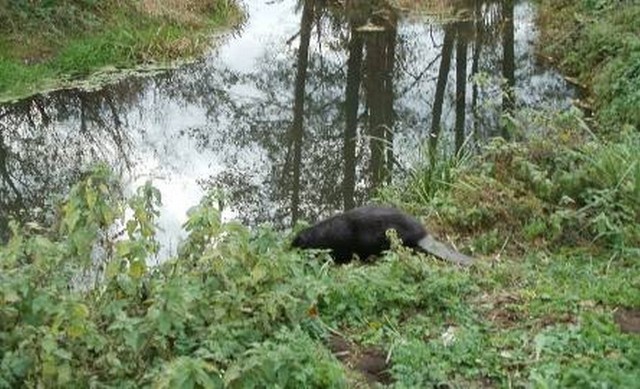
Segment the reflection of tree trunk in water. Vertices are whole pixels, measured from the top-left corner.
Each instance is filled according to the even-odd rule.
[[[393,138],[394,135],[393,130],[395,115],[393,108],[394,95],[393,92],[393,72],[395,57],[395,48],[397,32],[395,25],[391,30],[385,33],[387,53],[386,52],[384,75],[385,80],[384,85],[384,106],[386,129],[387,129],[385,138],[387,155],[386,157],[387,165],[386,172],[387,183],[391,183],[392,170],[394,161]]]
[[[51,120],[50,116],[47,113],[44,107],[40,98],[34,98],[33,102],[40,114],[41,115],[42,125],[44,127],[48,126],[50,124]]]
[[[381,33],[370,33],[367,39],[367,51],[366,55],[367,73],[367,101],[369,109],[369,117],[372,187],[377,188],[382,183],[390,178],[389,164],[392,164],[393,152],[387,148],[391,148],[393,119],[393,96],[392,73],[395,49],[396,29],[392,28]]]
[[[80,119],[80,124],[79,133],[84,136],[87,140],[88,145],[89,144],[94,146],[89,149],[92,157],[95,157],[96,149],[104,151],[103,147],[98,147],[102,144],[95,138],[94,134],[89,130],[89,122],[91,113],[88,107],[90,107],[90,103],[85,102],[86,97],[82,94],[77,97],[79,101]]]
[[[467,44],[466,37],[463,33],[463,26],[461,25],[458,31],[456,50],[456,108],[455,131],[455,147],[456,153],[461,149],[464,141],[465,135],[464,131],[465,127],[466,88],[467,78]]]
[[[131,169],[132,165],[127,151],[124,147],[124,140],[122,123],[117,109],[110,94],[104,96],[105,102],[109,108],[111,112],[114,126],[113,127],[112,138],[120,154],[120,156],[124,161],[125,165],[127,169]]]
[[[356,158],[355,154],[357,129],[357,121],[359,101],[359,90],[361,79],[361,74],[363,42],[362,36],[354,30],[352,30],[349,45],[349,52],[346,89],[345,94],[345,116],[346,126],[344,135],[343,154],[344,162],[343,187],[343,195],[344,209],[347,210],[355,207],[355,174]]]
[[[475,22],[475,42],[473,50],[473,54],[471,74],[474,76],[478,74],[479,68],[479,62],[480,54],[482,49],[483,37],[482,3],[482,2],[476,0],[475,7],[475,14],[474,18]],[[477,105],[478,97],[478,86],[476,82],[472,82],[472,94],[471,103],[473,118],[473,125],[474,137],[479,137],[480,133],[479,122],[481,116]]]
[[[505,25],[503,27],[503,77],[506,81],[505,89],[502,98],[503,114],[512,114],[515,106],[515,52],[514,45],[514,7],[513,0],[505,0],[503,7]],[[503,137],[510,138],[506,126],[503,126]]]
[[[451,25],[448,24],[444,26],[444,35],[441,60],[436,88],[432,113],[432,119],[430,133],[430,141],[431,157],[434,158],[441,125],[440,125],[444,100],[444,96],[451,63],[451,56],[453,49],[453,35],[454,31]]]
[[[383,61],[384,50],[382,34],[377,32],[367,33],[367,38],[366,45],[367,49],[366,56],[366,92],[367,104],[369,111],[369,126],[370,164],[372,185],[375,189],[380,183],[383,175],[384,161],[384,130],[382,92],[383,67],[381,63]]]
[[[22,197],[14,182],[9,172],[8,165],[8,148],[5,144],[3,134],[3,132],[0,132],[0,174],[2,178],[13,192],[16,197],[18,204],[22,204]]]
[[[291,212],[292,216],[292,223],[295,224],[299,217],[300,207],[300,194],[301,156],[301,152],[303,137],[303,127],[304,97],[306,82],[308,62],[308,51],[312,26],[314,4],[314,0],[307,0],[304,4],[302,13],[300,37],[300,44],[298,54],[298,59],[296,69],[296,75],[294,96],[293,121],[291,131],[293,151],[293,171],[292,194]]]
[[[79,98],[80,119],[80,134],[85,135],[89,134],[88,133],[87,128],[87,123],[85,105],[84,100],[83,98]]]

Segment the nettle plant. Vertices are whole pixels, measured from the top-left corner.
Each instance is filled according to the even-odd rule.
[[[267,228],[251,233],[239,224],[221,222],[219,212],[206,201],[192,211],[187,226],[190,236],[177,257],[156,267],[148,267],[145,261],[157,252],[155,220],[160,199],[158,191],[148,184],[139,189],[126,206],[109,171],[100,166],[73,188],[63,206],[59,226],[43,231],[12,223],[12,239],[0,249],[0,387],[31,386],[82,387],[100,385],[131,387],[151,385],[159,387],[244,387],[269,382],[285,387],[314,386],[345,386],[344,372],[338,361],[324,347],[313,347],[324,331],[309,312],[322,289],[326,271],[321,262],[308,261],[289,249],[278,234]],[[124,228],[122,236],[113,242],[114,226]]]
[[[428,312],[442,322],[450,309],[461,311],[466,297],[473,291],[470,275],[412,254],[399,246],[376,266],[328,267],[329,254],[317,251],[301,252],[289,249],[289,240],[267,226],[251,230],[235,222],[223,223],[210,195],[191,211],[185,227],[189,234],[176,256],[157,266],[147,266],[147,260],[157,253],[155,220],[158,214],[159,194],[149,183],[141,188],[126,202],[119,193],[117,184],[107,169],[97,168],[73,188],[61,209],[60,224],[48,229],[12,224],[12,239],[0,249],[0,387],[30,386],[61,387],[111,386],[122,387],[262,387],[353,387],[353,373],[328,350],[328,333],[358,331],[354,341],[368,343],[393,343],[399,334],[392,330],[406,319],[406,312]]]

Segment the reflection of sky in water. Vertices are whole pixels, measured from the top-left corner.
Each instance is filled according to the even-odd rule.
[[[571,103],[571,95],[567,93],[566,84],[561,75],[552,69],[542,67],[537,64],[535,56],[535,44],[538,32],[535,22],[535,9],[532,3],[521,2],[515,6],[515,25],[516,81],[516,95],[522,102],[526,106],[541,105],[545,107],[555,107],[568,108]]]
[[[185,234],[181,226],[187,219],[187,211],[199,202],[204,193],[197,181],[224,171],[224,157],[226,153],[239,154],[248,152],[248,150],[228,150],[204,149],[199,146],[197,139],[181,135],[184,130],[205,125],[207,121],[204,109],[196,106],[180,106],[174,101],[148,95],[148,102],[142,101],[140,105],[144,107],[152,105],[156,106],[156,114],[152,116],[133,111],[129,113],[129,123],[134,127],[146,130],[133,133],[136,152],[133,171],[127,181],[130,193],[150,179],[162,194],[162,211],[158,221],[160,229],[159,239],[162,243],[162,251],[159,257],[166,257],[177,248],[178,242]],[[234,217],[234,213],[228,210],[222,214],[227,219]]]
[[[262,74],[282,65],[288,78],[294,73],[299,42],[300,13],[295,11],[295,0],[274,1],[247,0],[248,21],[240,32],[223,40],[220,46],[202,61],[149,80],[133,104],[124,103],[122,118],[132,151],[129,155],[133,167],[126,178],[129,192],[150,179],[161,192],[163,205],[159,222],[162,231],[159,236],[163,249],[160,256],[165,257],[175,251],[180,237],[184,236],[181,226],[186,220],[187,210],[198,203],[204,193],[199,182],[226,171],[249,172],[248,180],[260,187],[260,196],[267,197],[273,188],[265,187],[266,177],[283,172],[274,172],[272,164],[284,162],[270,160],[267,151],[253,141],[242,146],[234,136],[237,126],[249,126],[254,117],[233,118],[214,91],[190,90],[188,85],[209,82],[204,86],[220,88],[234,104],[262,105],[266,109],[260,113],[265,121],[292,121],[292,106],[280,107],[293,101],[293,80],[271,80]],[[396,72],[393,82],[397,95],[393,105],[397,115],[394,140],[395,155],[404,164],[414,162],[419,156],[415,151],[429,127],[443,34],[439,27],[413,17],[399,24],[396,63]],[[542,103],[546,106],[567,106],[569,96],[562,79],[554,72],[536,66],[532,45],[535,38],[534,8],[524,1],[515,6],[516,95],[519,103],[526,106]],[[311,61],[306,92],[316,103],[329,104],[320,111],[321,117],[307,118],[305,125],[327,126],[339,117],[344,95],[347,52],[329,48],[338,47],[338,38],[324,25],[321,38],[313,31],[309,51],[314,60],[321,56],[321,61]],[[326,139],[309,141],[309,149],[303,149],[303,157],[342,158],[330,153],[341,140],[344,121]],[[455,55],[454,50],[448,81],[442,120],[446,131],[454,127]],[[479,68],[491,69],[493,76],[500,76],[501,45],[498,39],[484,48],[489,53]],[[267,199],[260,202],[263,214],[274,215],[276,207],[282,207],[282,199]],[[55,131],[66,132],[78,127],[78,117],[55,123]],[[325,83],[322,73],[333,72],[344,78]],[[470,104],[472,87],[467,84],[467,121],[471,121]],[[364,185],[363,166],[357,165],[357,186]],[[499,88],[488,86],[482,91],[487,95],[499,96]],[[471,74],[471,60],[473,45],[468,44],[467,75]],[[230,74],[241,78],[231,86],[224,78]],[[222,216],[227,219],[236,217],[238,213],[226,209]],[[260,90],[257,80],[271,86],[272,90]],[[342,174],[332,176],[323,178],[330,184]],[[119,155],[115,150],[102,150],[106,154]],[[196,93],[205,93],[189,99],[184,95]],[[361,91],[360,112],[365,104]],[[267,94],[275,90],[275,102]],[[284,149],[286,139],[278,139]],[[216,108],[213,116],[208,110]]]
[[[187,219],[187,211],[199,202],[204,193],[198,181],[224,171],[226,154],[235,154],[240,160],[260,162],[260,150],[218,150],[200,147],[196,139],[180,135],[189,129],[206,126],[208,121],[205,109],[199,106],[179,104],[171,99],[164,99],[156,89],[155,93],[148,93],[140,104],[144,111],[128,113],[131,127],[145,130],[134,133],[137,151],[135,166],[128,184],[130,193],[149,179],[162,193],[162,211],[158,221],[161,231],[158,235],[163,247],[159,257],[164,257],[175,251],[179,240],[186,235],[181,226]],[[291,2],[269,4],[261,1],[252,1],[247,8],[249,19],[239,36],[226,38],[206,61],[242,72],[255,70],[256,63],[271,47],[268,42],[281,42],[283,36],[294,34],[299,26]],[[238,85],[229,90],[238,100],[245,96],[256,96],[256,90],[250,85]],[[228,220],[237,215],[230,209],[224,209],[223,218]],[[155,115],[151,116],[144,112],[149,107],[154,107]],[[255,163],[251,169],[262,170]]]
[[[398,81],[395,89],[402,91],[415,81],[416,77],[421,76],[423,80],[403,95],[398,97],[394,105],[417,113],[417,117],[399,116],[396,126],[402,128],[408,127],[408,131],[398,133],[394,140],[395,150],[415,150],[416,146],[429,130],[435,90],[434,86],[438,75],[444,32],[439,28],[413,18],[399,27],[399,37],[411,48],[407,51],[411,56],[396,64],[406,68],[407,76]],[[561,75],[552,69],[547,69],[537,64],[534,45],[537,37],[537,28],[535,24],[535,8],[530,2],[521,1],[514,5],[515,76],[516,80],[515,93],[518,107],[554,107],[566,110],[571,104],[571,92],[566,89],[566,84]],[[480,72],[490,71],[492,82],[481,87],[479,93],[487,99],[482,103],[488,106],[482,109],[489,111],[499,110],[501,103],[501,91],[499,87],[502,77],[501,68],[496,66],[502,59],[502,42],[498,41],[483,44],[482,55],[490,58],[483,57],[479,67]],[[443,134],[452,144],[455,116],[455,93],[456,55],[454,43],[442,116]],[[413,153],[398,153],[397,158],[407,164],[413,164],[421,161],[424,155]],[[466,93],[467,106],[466,117],[466,127],[471,128],[473,115],[470,109],[472,96],[469,82]],[[472,78],[473,42],[469,42],[467,50],[467,77]],[[494,4],[484,7],[488,14],[489,9],[499,5]],[[429,44],[432,40],[436,43],[435,47]]]
[[[216,56],[230,67],[240,71],[248,72],[255,70],[256,62],[263,55],[277,44],[279,45],[284,41],[282,37],[291,38],[299,29],[300,18],[295,9],[295,2],[289,1],[249,1],[245,2],[248,15],[248,19],[240,37],[231,40],[221,47]]]
[[[179,134],[192,128],[207,127],[208,120],[204,108],[175,102],[160,95],[148,94],[140,106],[145,107],[154,106],[156,115],[152,117],[141,112],[130,112],[130,123],[139,122],[132,126],[147,130],[137,133],[138,160],[131,183],[134,189],[149,178],[162,193],[163,208],[159,223],[162,230],[159,237],[163,244],[162,258],[168,255],[177,247],[179,239],[185,235],[181,225],[185,222],[188,209],[197,204],[204,193],[197,181],[216,175],[228,167],[229,155],[240,166],[252,171],[253,178],[270,173],[255,145],[250,149],[233,148],[233,141],[226,142],[224,150],[200,147],[197,139]],[[207,67],[232,69],[240,73],[250,74],[260,70],[263,60],[284,61],[295,67],[292,54],[299,45],[299,36],[284,44],[298,32],[300,17],[291,1],[274,2],[250,1],[247,6],[249,20],[237,36],[227,38],[206,61]],[[408,126],[408,131],[396,135],[395,142],[397,150],[415,150],[421,138],[428,128],[435,82],[438,72],[442,33],[439,28],[414,18],[400,25],[398,35],[410,48],[405,51],[411,56],[396,64],[405,70],[405,76],[395,81],[397,91],[417,81],[415,77],[422,74],[422,78],[402,97],[398,97],[395,105],[417,112],[419,116],[406,123],[399,117],[396,127]],[[542,70],[535,66],[533,42],[536,37],[533,6],[520,2],[515,8],[516,92],[520,103],[528,105],[557,97],[548,90],[560,90],[559,97],[566,100],[563,81],[554,71]],[[448,81],[443,123],[452,128],[454,118],[455,58],[454,52]],[[239,83],[226,89],[235,100],[266,98],[251,83]],[[313,37],[309,53],[323,56],[323,61],[339,66],[347,60],[343,53],[319,49]],[[418,153],[399,153],[399,158],[407,163],[420,157]],[[492,44],[496,60],[500,60],[501,50],[499,41]],[[223,215],[226,220],[236,216],[236,212],[226,209]],[[327,41],[334,38],[325,33],[321,44],[328,46]],[[499,90],[495,88],[485,92],[499,97]],[[218,126],[224,127],[226,118],[220,116]],[[552,101],[551,105],[557,106],[562,101]],[[430,44],[432,39],[439,44],[435,47]],[[467,90],[467,100],[471,100],[471,92]],[[469,60],[467,74],[472,72]],[[468,53],[470,59],[472,51],[470,43]],[[495,62],[485,65],[495,67]],[[308,82],[307,93],[311,90]]]
[[[128,120],[131,127],[146,130],[133,132],[137,151],[134,155],[134,168],[129,179],[128,187],[131,192],[148,180],[152,180],[154,186],[160,190],[162,197],[162,211],[158,222],[160,229],[159,238],[162,243],[161,258],[165,256],[176,249],[178,240],[183,234],[181,226],[186,220],[186,213],[189,208],[198,202],[203,193],[195,181],[215,169],[222,170],[222,165],[215,163],[214,155],[190,151],[195,149],[194,141],[188,137],[176,137],[175,134],[194,125],[198,125],[206,120],[203,110],[198,107],[182,107],[149,93],[139,105],[144,106],[155,105],[157,114],[153,116],[144,115],[143,112],[130,111]]]
[[[153,106],[156,113],[152,118],[143,112],[130,112],[128,121],[134,127],[146,130],[135,133],[138,154],[133,174],[128,183],[130,192],[150,179],[161,192],[163,207],[158,221],[161,231],[158,238],[162,243],[160,257],[166,257],[176,250],[179,242],[186,234],[181,226],[187,219],[187,211],[199,202],[204,193],[198,182],[225,170],[225,157],[229,154],[235,154],[240,161],[252,170],[266,174],[259,150],[218,150],[200,148],[196,139],[178,135],[192,128],[207,126],[206,112],[202,107],[188,105],[184,106],[155,94],[148,94],[139,106],[146,107]],[[282,46],[282,56],[288,49],[282,42],[294,35],[299,30],[299,17],[295,10],[294,2],[288,1],[277,2],[249,1],[246,5],[248,20],[239,35],[223,39],[222,43],[206,60],[208,66],[226,67],[239,72],[254,72],[261,59],[278,44]],[[240,84],[228,89],[235,99],[257,96],[257,91],[252,85]],[[223,214],[225,221],[234,218],[237,214],[228,207]]]

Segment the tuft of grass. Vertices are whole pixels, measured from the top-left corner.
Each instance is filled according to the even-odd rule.
[[[543,33],[539,50],[556,61],[564,71],[578,78],[581,84],[589,86],[598,118],[603,128],[613,130],[628,125],[640,130],[640,113],[637,108],[640,103],[640,18],[640,4],[632,1],[601,0],[601,1],[540,0],[539,19]]]
[[[235,3],[225,0],[210,1],[194,0],[183,2],[161,0],[137,2],[112,0],[101,2],[85,0],[67,0],[57,3],[41,1],[31,2],[11,2],[0,16],[0,41],[0,99],[4,100],[37,92],[79,77],[84,77],[105,67],[133,67],[140,64],[167,63],[180,58],[191,58],[200,54],[210,43],[210,30],[238,21],[238,9]]]
[[[563,247],[590,247],[594,250],[612,249],[622,253],[633,253],[640,244],[640,157],[637,151],[640,146],[640,135],[634,131],[626,131],[615,136],[599,137],[587,128],[579,112],[573,111],[568,113],[550,114],[545,120],[545,132],[530,135],[528,139],[518,142],[509,142],[499,138],[491,140],[477,156],[431,158],[413,168],[404,182],[394,187],[383,188],[377,199],[389,203],[401,203],[402,207],[424,215],[430,230],[445,240],[450,237],[468,251],[478,254],[499,256],[505,253],[518,254],[532,248],[554,250]]]

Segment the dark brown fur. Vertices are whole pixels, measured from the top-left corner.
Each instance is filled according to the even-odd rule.
[[[338,263],[349,263],[353,258],[354,254],[363,260],[389,249],[390,245],[385,232],[390,229],[395,229],[404,246],[426,251],[443,259],[462,264],[470,264],[471,258],[467,257],[448,248],[430,237],[422,224],[412,217],[394,208],[386,207],[366,206],[347,211],[324,220],[300,232],[293,241],[292,246],[304,249],[329,249],[334,260]]]

